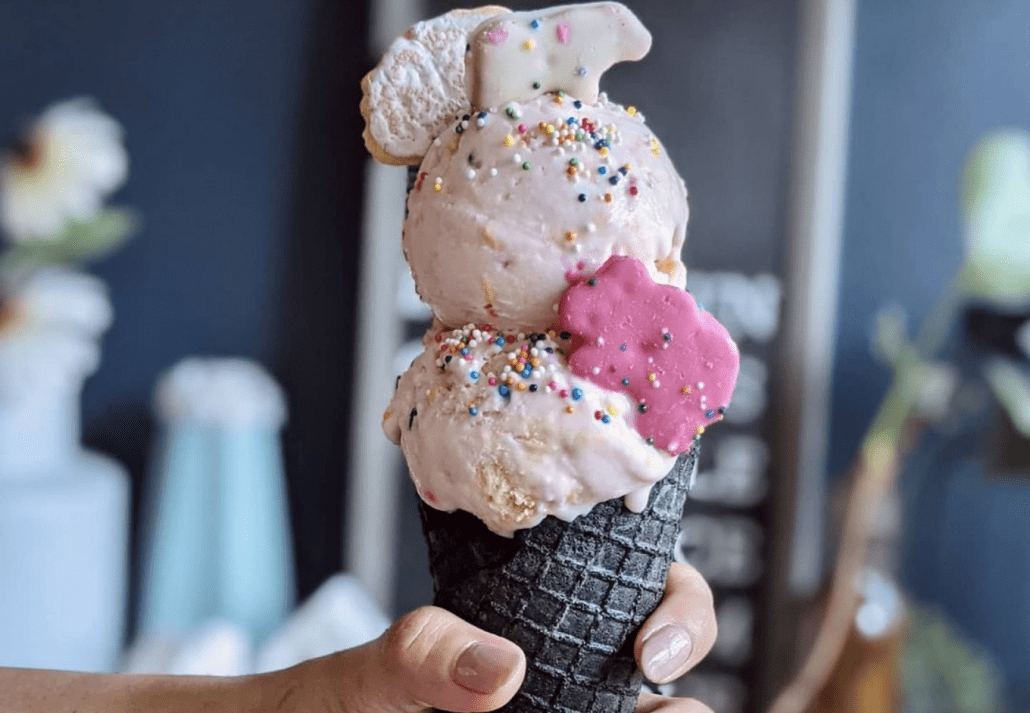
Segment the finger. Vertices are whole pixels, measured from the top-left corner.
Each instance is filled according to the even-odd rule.
[[[525,655],[515,644],[474,627],[445,610],[433,607],[423,607],[403,616],[379,639],[369,645],[365,653],[362,698],[358,710],[368,710],[414,713],[432,708],[465,713],[492,711],[508,702],[520,686],[525,672]]]
[[[637,703],[636,713],[713,713],[709,707],[694,699],[671,698],[648,693],[642,693]]]
[[[635,642],[635,656],[646,678],[656,683],[664,683],[674,680],[695,666],[711,649],[718,633],[711,590],[697,570],[685,564],[672,563],[667,579],[665,596],[659,606],[645,622]]]

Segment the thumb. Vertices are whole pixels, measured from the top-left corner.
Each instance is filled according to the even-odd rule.
[[[364,654],[364,668],[362,701],[355,701],[357,711],[364,708],[401,713],[415,713],[431,708],[462,713],[476,713],[495,710],[508,702],[521,685],[525,672],[525,655],[514,643],[476,628],[445,610],[434,607],[423,607],[404,615],[378,639],[358,651]]]

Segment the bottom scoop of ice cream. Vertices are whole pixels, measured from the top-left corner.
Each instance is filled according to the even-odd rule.
[[[566,353],[568,342],[555,333],[522,334],[499,331],[488,325],[469,325],[461,329],[433,331],[425,338],[426,348],[401,378],[383,422],[387,435],[402,448],[420,496],[428,505],[441,510],[464,510],[477,516],[494,532],[505,535],[536,525],[549,514],[568,521],[590,510],[597,503],[626,495],[629,508],[640,511],[653,484],[671,470],[675,457],[649,444],[633,425],[640,412],[628,395],[603,388],[570,373]]]

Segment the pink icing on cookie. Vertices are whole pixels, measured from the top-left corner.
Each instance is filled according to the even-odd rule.
[[[502,24],[484,33],[485,37],[490,43],[499,45],[503,43],[507,40],[509,35],[508,32]]]
[[[674,286],[654,284],[642,262],[630,257],[611,256],[594,275],[567,289],[559,302],[559,326],[573,335],[570,347],[569,367],[574,374],[606,389],[627,393],[638,407],[634,425],[643,437],[653,440],[655,446],[674,454],[688,451],[701,428],[721,419],[732,394],[739,369],[739,352],[725,328],[711,314],[699,310],[691,294]]]
[[[570,27],[568,23],[559,23],[556,28],[556,32],[558,41],[563,44],[568,41],[570,31]]]

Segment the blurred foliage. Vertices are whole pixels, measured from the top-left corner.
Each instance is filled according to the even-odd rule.
[[[0,251],[0,275],[19,275],[47,265],[83,265],[99,260],[116,250],[139,230],[140,222],[138,214],[131,210],[123,208],[103,208],[87,221],[69,221],[61,232],[48,239],[12,244],[6,250]]]
[[[971,150],[963,172],[961,203],[965,222],[968,256],[962,275],[964,287],[970,294],[1006,306],[1024,306],[1030,302],[1030,133],[1017,129],[1005,129],[988,135]]]
[[[875,357],[893,368],[894,381],[871,428],[870,437],[881,437],[896,444],[900,424],[915,412],[934,421],[945,413],[957,378],[954,368],[936,359],[964,310],[971,304],[985,303],[1001,311],[1020,313],[1030,309],[1030,133],[1016,129],[1003,129],[988,135],[971,149],[962,174],[961,206],[965,227],[967,258],[958,273],[934,303],[931,311],[913,337],[909,337],[905,312],[899,305],[886,305],[877,313],[870,346]],[[1030,429],[1030,383],[1010,365],[1000,368],[995,364],[987,378],[1017,427]]]
[[[906,713],[1001,713],[1001,677],[994,663],[987,654],[963,638],[943,615],[932,609],[912,604],[909,611],[909,626],[903,662],[903,680]]]

